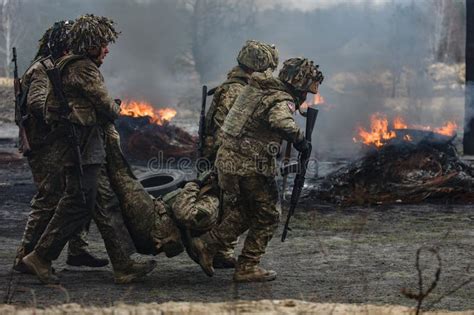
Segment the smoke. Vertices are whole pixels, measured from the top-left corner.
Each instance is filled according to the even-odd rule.
[[[375,0],[347,1],[337,0],[306,1],[268,0],[248,1],[216,0],[42,0],[24,0],[31,3],[30,10],[42,13],[31,24],[31,37],[39,38],[42,31],[56,20],[75,17],[83,12],[105,15],[114,19],[122,33],[116,44],[112,45],[102,70],[112,93],[117,97],[148,100],[158,107],[177,107],[181,113],[186,109],[199,110],[200,84],[213,86],[223,81],[228,70],[236,64],[236,55],[246,39],[256,39],[275,44],[279,50],[281,62],[290,57],[304,56],[318,63],[326,78],[319,90],[327,102],[322,106],[315,131],[315,146],[320,155],[347,156],[358,150],[352,139],[358,124],[367,127],[370,114],[379,111],[391,116],[401,114],[409,123],[440,124],[445,120],[455,119],[462,127],[463,92],[453,76],[443,76],[446,82],[434,81],[430,67],[434,62],[434,48],[439,37],[439,21],[433,18],[432,2],[427,0],[414,1],[410,0],[389,1]],[[34,51],[35,40],[29,38],[24,44],[24,51]]]

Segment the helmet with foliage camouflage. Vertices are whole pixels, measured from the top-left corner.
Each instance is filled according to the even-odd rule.
[[[48,42],[53,28],[51,27],[47,29],[39,41],[39,45],[38,50],[34,59],[36,59],[46,57],[50,55],[50,51],[48,46]]]
[[[88,54],[91,49],[99,48],[110,43],[115,41],[120,33],[116,30],[114,21],[106,17],[100,16],[96,16],[92,14],[86,14],[76,19],[70,33],[69,40],[71,49],[74,54],[80,54],[84,55]]]
[[[70,20],[66,20],[57,22],[53,25],[51,33],[49,37],[48,44],[49,49],[52,57],[56,59],[62,56],[65,51],[69,50],[69,34],[74,22]]]
[[[274,45],[270,45],[265,43],[254,40],[248,40],[242,48],[239,53],[237,59],[239,65],[247,67],[251,70],[260,72],[264,71],[269,68],[275,69],[278,65],[278,52]]]
[[[314,65],[314,62],[309,60],[305,58],[292,58],[285,61],[283,67],[279,73],[279,79],[291,85],[297,90],[316,94],[318,91],[318,87],[322,82],[324,78],[322,72],[319,71],[319,65]]]

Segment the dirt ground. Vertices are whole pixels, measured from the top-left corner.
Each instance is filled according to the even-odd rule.
[[[175,301],[217,302],[243,300],[280,299],[293,299],[321,303],[365,303],[379,305],[389,304],[413,307],[416,303],[402,295],[401,289],[406,288],[417,292],[418,274],[415,265],[417,249],[423,246],[436,246],[442,261],[440,278],[435,289],[425,301],[425,306],[442,299],[431,308],[457,311],[474,309],[474,283],[462,284],[473,278],[474,248],[474,213],[472,205],[450,204],[389,205],[385,206],[338,209],[331,205],[305,204],[300,207],[292,223],[293,230],[285,243],[280,243],[281,225],[270,245],[262,263],[266,267],[270,267],[278,272],[278,280],[268,283],[238,284],[232,283],[232,270],[218,270],[213,278],[209,278],[185,254],[169,259],[164,256],[157,256],[158,266],[154,272],[141,283],[115,286],[110,268],[88,269],[66,267],[64,253],[54,265],[61,279],[62,286],[43,286],[32,275],[10,274],[16,248],[20,241],[29,208],[29,202],[35,191],[26,163],[15,159],[15,150],[9,142],[0,143],[0,296],[3,300],[10,287],[9,302],[16,306],[29,307],[34,306],[45,307],[65,303],[76,303],[86,306],[110,306],[117,302],[130,304]],[[435,257],[424,251],[421,256],[425,288],[431,284],[437,265]],[[91,251],[105,257],[105,248],[94,225],[89,238]]]

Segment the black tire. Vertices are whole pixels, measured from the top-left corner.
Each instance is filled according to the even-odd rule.
[[[184,184],[185,181],[187,180],[184,172],[177,170],[163,170],[159,172],[154,172],[146,173],[138,177],[138,179],[144,187],[147,192],[151,195],[156,198],[164,195],[170,192],[175,190]]]

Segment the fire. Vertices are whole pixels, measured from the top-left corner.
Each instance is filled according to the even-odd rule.
[[[393,122],[393,125],[395,129],[408,129],[408,126],[402,118],[398,116],[398,117],[395,118]]]
[[[325,102],[325,100],[323,96],[318,92],[317,94],[314,94],[313,98],[313,102],[310,106],[306,101],[299,107],[302,109],[306,109],[311,106],[320,105],[324,104]]]
[[[450,136],[455,134],[457,127],[458,127],[456,123],[451,121],[447,121],[442,127],[434,129],[434,132],[444,135],[446,135]]]
[[[408,125],[402,117],[395,117],[391,125],[386,115],[379,113],[373,113],[370,118],[370,131],[367,130],[362,127],[358,127],[358,137],[353,138],[354,142],[361,142],[367,145],[373,145],[377,147],[382,147],[387,141],[396,137],[397,135],[396,130],[405,129],[414,129],[430,131],[443,135],[450,136],[454,135],[458,126],[455,122],[449,121],[445,123],[442,127],[434,128],[430,126],[420,125]],[[409,141],[414,141],[410,135],[405,135],[402,140]]]
[[[370,116],[371,124],[370,132],[361,127],[358,128],[360,141],[367,145],[374,145],[377,147],[382,147],[385,141],[396,137],[396,133],[389,130],[389,123],[387,117],[384,115],[379,113],[375,113]],[[357,139],[354,140],[357,141]]]
[[[153,107],[150,103],[146,102],[134,101],[124,101],[121,105],[121,115],[129,116],[134,117],[149,117],[151,123],[161,125],[169,121],[174,118],[177,113],[175,109],[169,108],[157,108]]]
[[[313,100],[313,104],[316,105],[324,104],[325,102],[325,100],[323,96],[318,92],[317,94],[314,94]]]

